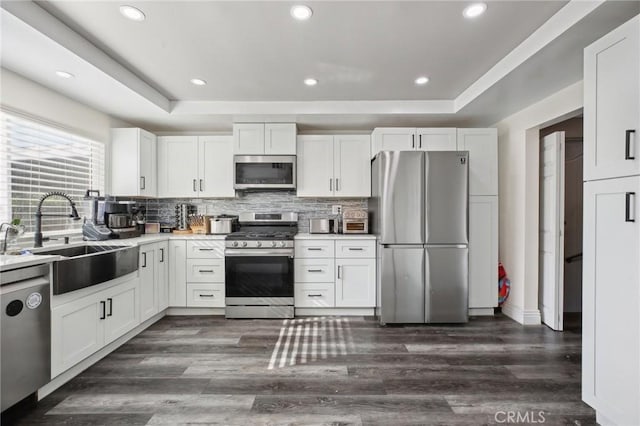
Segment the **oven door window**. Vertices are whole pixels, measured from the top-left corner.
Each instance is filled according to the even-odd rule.
[[[294,292],[293,288],[294,274],[293,258],[286,256],[227,256],[225,260],[226,280],[225,278],[226,297],[293,297]]]
[[[293,163],[236,163],[236,185],[292,185],[293,181],[294,167]]]

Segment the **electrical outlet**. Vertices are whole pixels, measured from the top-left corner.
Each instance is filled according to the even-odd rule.
[[[332,214],[337,215],[342,213],[342,206],[340,205],[332,205]]]

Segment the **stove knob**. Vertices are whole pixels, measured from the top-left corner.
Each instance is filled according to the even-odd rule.
[[[243,242],[242,243],[242,247],[246,247],[247,246],[247,242],[245,241]]]
[[[286,242],[285,241],[281,241],[280,243],[281,247],[285,247],[286,246]]]
[[[277,243],[274,241],[271,242],[271,247],[276,247]]]
[[[256,246],[259,247],[263,246],[262,245],[262,244],[259,240],[257,243],[256,241]]]
[[[236,241],[234,241],[233,244],[234,247],[237,247],[238,246],[238,242]]]

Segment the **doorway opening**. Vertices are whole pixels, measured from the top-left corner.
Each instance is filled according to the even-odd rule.
[[[540,231],[539,252],[539,306],[543,323],[556,331],[581,329],[582,299],[583,175],[583,119],[581,115],[571,118],[540,130],[540,206],[539,227]]]

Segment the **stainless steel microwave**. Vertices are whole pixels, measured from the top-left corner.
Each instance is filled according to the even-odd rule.
[[[296,156],[256,155],[258,156],[244,156],[236,155],[234,158],[234,188],[239,190],[248,189],[296,189]]]

